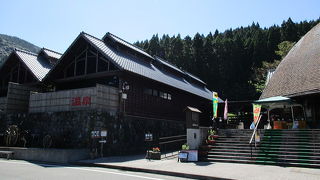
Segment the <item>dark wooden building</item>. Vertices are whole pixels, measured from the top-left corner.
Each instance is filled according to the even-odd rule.
[[[119,93],[119,99],[118,112],[127,118],[152,119],[164,120],[185,121],[185,114],[184,109],[188,106],[192,106],[202,111],[200,125],[209,125],[210,121],[211,100],[212,92],[208,90],[205,83],[198,78],[180,69],[160,58],[152,56],[135,46],[108,32],[101,40],[86,33],[82,32],[74,41],[62,56],[58,62],[46,76],[43,82],[54,85],[56,91],[68,90],[82,88],[94,87],[98,84],[117,88]]]

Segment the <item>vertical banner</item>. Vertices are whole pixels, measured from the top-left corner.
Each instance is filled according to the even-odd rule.
[[[253,104],[253,110],[254,120],[253,118],[254,122],[253,120],[254,124],[256,124],[259,118],[259,117],[261,110],[261,105],[257,104]]]
[[[228,102],[226,98],[225,102],[224,113],[224,120],[227,120],[228,118]]]
[[[213,92],[213,118],[217,118],[218,103],[218,94],[215,92]]]

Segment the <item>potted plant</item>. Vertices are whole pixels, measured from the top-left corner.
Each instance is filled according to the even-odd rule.
[[[182,147],[182,151],[185,150],[189,150],[190,148],[188,144],[183,144]]]
[[[159,147],[156,147],[152,148],[152,150],[148,150],[147,153],[146,158],[149,159],[160,160],[161,158],[161,154],[160,149]]]
[[[214,145],[216,141],[215,139],[219,138],[218,137],[218,135],[216,135],[216,131],[212,129],[211,128],[208,132],[208,137],[206,141],[207,144],[210,145]]]

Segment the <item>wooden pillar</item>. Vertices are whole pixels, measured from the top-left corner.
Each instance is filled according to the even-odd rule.
[[[98,50],[96,50],[97,54],[96,55],[96,66],[95,73],[99,72],[98,71],[98,68],[99,56]]]
[[[291,109],[292,119],[293,124],[294,122],[294,115],[293,106],[291,104]]]
[[[86,50],[85,54],[86,52],[85,59],[85,69],[84,74],[86,75],[87,74],[87,70],[88,58],[88,48],[87,46]]]
[[[15,82],[20,83],[19,81],[20,77],[19,79],[20,75],[20,71],[21,63],[19,61],[18,67],[17,80],[17,81]]]
[[[76,71],[77,65],[75,64],[77,64],[76,60],[76,56],[74,59],[74,76],[76,76]]]
[[[27,72],[28,74],[26,67],[25,70],[24,68],[25,72],[24,82],[27,82]]]
[[[15,68],[13,68],[12,70],[11,68],[10,75],[9,82],[12,81],[12,77],[13,71]]]

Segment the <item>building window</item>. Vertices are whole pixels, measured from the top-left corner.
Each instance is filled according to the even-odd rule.
[[[161,98],[164,98],[164,92],[161,92],[160,90],[159,95]]]
[[[160,95],[159,96],[164,99],[168,99],[168,93],[162,92],[160,90]]]
[[[153,96],[158,96],[158,91],[153,89]]]
[[[143,91],[144,94],[150,95],[162,98],[163,99],[172,100],[172,95],[170,93],[159,91],[154,89],[144,88]]]
[[[144,94],[151,95],[152,95],[152,89],[146,88],[144,88]]]

